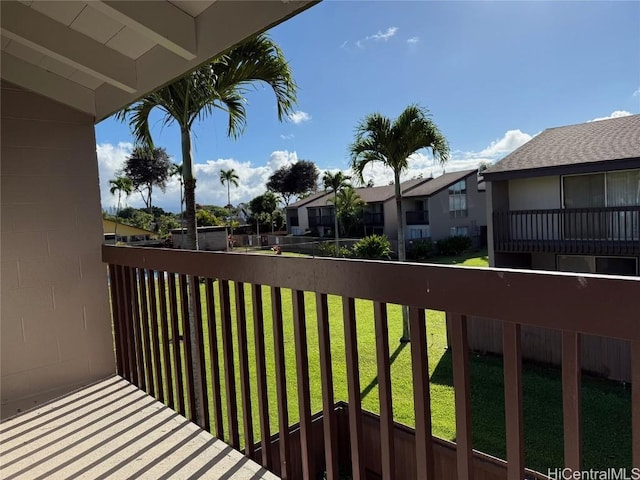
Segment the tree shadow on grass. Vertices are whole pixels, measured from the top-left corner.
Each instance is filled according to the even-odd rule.
[[[378,377],[376,376],[361,392],[361,401],[378,385]],[[399,343],[395,350],[391,355],[389,359],[391,366],[403,350],[407,345],[407,343]]]

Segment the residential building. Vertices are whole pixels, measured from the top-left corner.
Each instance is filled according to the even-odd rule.
[[[435,241],[452,235],[462,235],[472,237],[477,245],[484,244],[482,238],[486,238],[486,217],[484,184],[478,181],[477,170],[466,170],[457,172],[447,173],[435,178],[420,178],[402,182],[403,208],[405,231],[405,238],[408,244],[418,239],[430,239]],[[395,202],[395,185],[357,188],[357,193],[365,203],[362,220],[364,235],[373,234],[386,234],[392,242],[397,242],[397,210]],[[334,207],[332,203],[332,194],[322,192],[292,204],[287,209],[288,232],[297,236],[311,230],[321,236],[330,234],[334,227]]]
[[[114,244],[120,242],[128,244],[138,244],[147,242],[157,237],[157,233],[143,229],[112,220],[103,218],[102,223],[103,223],[104,241],[108,244]],[[117,233],[117,241],[115,239]]]
[[[563,329],[563,420],[552,418],[550,428],[563,431],[564,465],[578,471],[582,467],[579,345],[583,334],[621,338],[629,342],[633,359],[631,413],[632,465],[640,465],[640,340],[637,325],[639,278],[567,275],[387,262],[302,258],[103,245],[94,125],[133,101],[166,84],[246,38],[279,23],[315,4],[302,1],[208,1],[136,2],[0,2],[2,34],[1,105],[1,264],[0,363],[2,476],[8,478],[205,478],[254,479],[339,477],[338,465],[347,466],[354,480],[371,476],[395,478],[542,478],[525,470],[522,376],[519,335],[521,323]],[[481,412],[472,410],[467,325],[470,316],[494,316],[504,323],[504,394],[506,462],[474,450],[472,428]],[[451,366],[456,412],[456,444],[433,437],[425,312],[427,308],[447,312],[452,333]],[[404,389],[416,415],[413,429],[394,423],[386,304],[408,305],[412,339],[410,350],[412,380]],[[376,362],[380,417],[363,411],[358,360],[365,354]],[[363,353],[355,299],[375,302],[376,347]],[[334,401],[332,367],[339,363],[346,369],[348,405]],[[320,416],[311,411],[310,375],[316,373],[313,383],[322,387]],[[327,326],[334,320],[344,327],[344,340],[333,346]],[[317,318],[307,318],[306,300],[315,297]],[[344,308],[337,312],[328,308],[328,297],[341,298]],[[287,372],[295,376],[295,395],[288,395]],[[530,302],[532,292],[544,292],[547,302]],[[309,353],[316,354],[318,368],[309,369]],[[266,336],[262,327],[271,321],[274,334]],[[295,332],[284,337],[284,318]],[[211,368],[198,368],[196,359],[210,362]],[[255,328],[247,335],[247,312]],[[256,399],[260,426],[253,423]],[[318,335],[305,335],[305,328],[317,328]],[[301,420],[293,426],[288,411]],[[272,415],[277,417],[277,432],[273,432]],[[615,322],[601,321],[610,314]]]
[[[490,258],[492,266],[628,275],[637,275],[640,256],[640,114],[625,117],[547,129],[484,172],[487,188]]]

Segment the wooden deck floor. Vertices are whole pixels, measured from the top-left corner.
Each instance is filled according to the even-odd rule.
[[[0,426],[0,476],[3,480],[22,479],[36,480],[43,479],[260,479],[276,480],[275,476],[230,447],[119,377],[114,376],[3,422]]]

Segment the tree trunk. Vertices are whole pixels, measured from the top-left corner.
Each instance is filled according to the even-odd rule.
[[[233,246],[232,242],[233,240],[233,226],[231,216],[230,190],[230,186],[229,182],[227,182],[228,192],[228,215],[229,219],[230,235],[227,242],[228,247],[227,250],[232,250]]]
[[[182,128],[181,136],[183,165],[184,191],[186,226],[187,233],[186,239],[183,243],[185,249],[198,250],[198,242],[196,216],[195,201],[195,194],[196,180],[193,175],[193,166],[192,162],[190,132],[187,128]]]
[[[116,218],[114,230],[114,245],[117,245],[118,241],[117,240],[117,231],[119,218],[121,199],[121,192],[119,192],[118,199],[118,201],[116,213]]]
[[[402,208],[402,194],[400,182],[400,171],[394,172],[395,178],[395,196],[398,224],[398,260],[402,262],[406,261],[404,226],[404,222]],[[402,336],[400,340],[401,343],[408,343],[410,340],[409,321],[408,306],[402,306],[403,326]]]
[[[195,277],[188,276],[188,325],[190,336],[190,342],[192,354],[192,361],[191,365],[194,381],[195,413],[194,417],[198,425],[202,428],[207,428],[204,424],[204,395],[201,372],[203,367],[198,353],[203,346],[198,344],[197,339],[195,312],[200,306],[195,303],[195,290],[200,288],[199,283]],[[186,249],[198,250],[197,228],[195,210],[195,189],[196,181],[193,174],[190,133],[187,128],[182,128],[181,133],[183,161],[183,168],[187,225]]]
[[[334,211],[335,237],[336,255],[339,256],[339,240],[338,221],[337,200],[337,192],[338,191],[334,190]]]

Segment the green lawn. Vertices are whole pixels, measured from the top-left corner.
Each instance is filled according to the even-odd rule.
[[[602,468],[612,466],[631,466],[631,436],[630,389],[619,384],[583,376],[583,406],[584,466],[588,468]],[[546,473],[547,469],[563,465],[562,442],[562,416],[560,370],[556,368],[525,364],[523,369],[526,465]],[[502,358],[474,355],[471,359],[471,383],[474,448],[501,458],[505,458],[503,381]],[[447,348],[444,312],[427,311],[427,343],[431,384],[431,404],[434,435],[449,440],[455,440],[454,395],[452,384],[452,360]],[[395,305],[389,307],[389,330],[394,420],[412,426],[414,422],[410,348],[397,342],[401,335],[401,309]],[[372,302],[358,300],[356,304],[361,396],[363,408],[373,412],[379,412],[375,349],[375,337]],[[330,330],[335,399],[347,401],[344,333],[341,298],[329,297]],[[318,341],[315,307],[315,293],[305,293],[305,299],[312,413],[322,409]],[[290,424],[298,421],[297,386],[291,292],[283,289],[284,332]],[[265,287],[263,291],[267,375],[269,386],[271,433],[277,432],[277,417],[270,289]],[[247,285],[245,295],[247,302],[247,323],[251,377],[253,420],[256,439],[260,437],[256,385],[254,337],[254,325],[251,313],[251,294]],[[486,266],[486,256],[481,255],[458,257],[455,261],[463,265]],[[239,413],[241,406],[237,343],[235,352]],[[222,362],[219,301],[216,306],[220,358]],[[235,342],[235,311],[233,284],[231,293]],[[432,263],[452,263],[452,259],[445,261],[436,259]],[[207,360],[209,379],[211,361]]]

